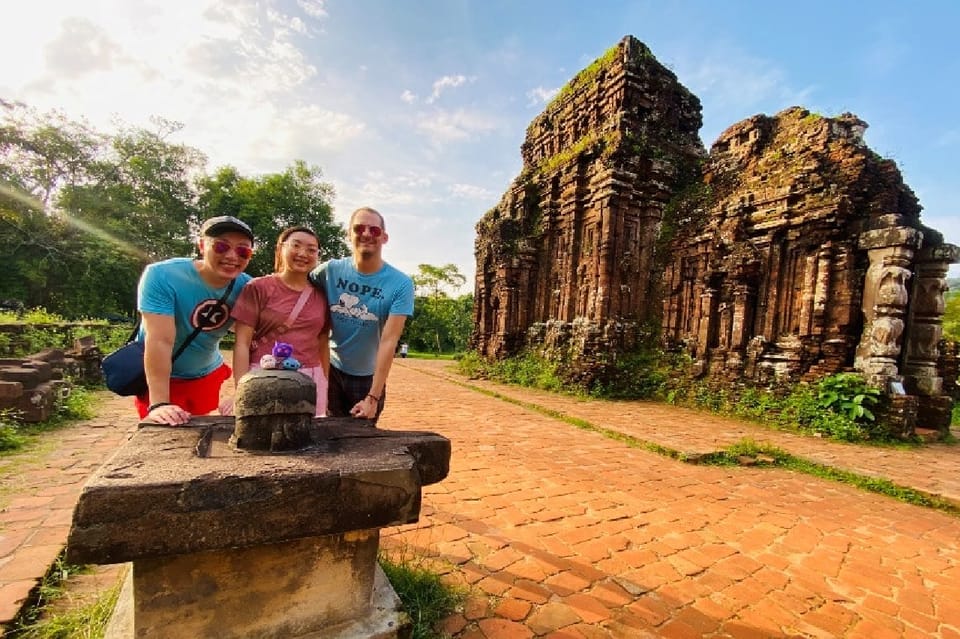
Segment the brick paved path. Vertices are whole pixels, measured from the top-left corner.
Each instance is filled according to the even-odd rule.
[[[383,545],[408,559],[422,559],[472,588],[464,611],[446,620],[446,630],[459,639],[655,637],[960,637],[960,519],[832,482],[776,469],[695,466],[670,460],[463,386],[469,384],[586,420],[592,424],[689,452],[712,452],[744,437],[768,442],[803,457],[954,498],[960,495],[960,446],[931,446],[913,450],[856,447],[790,436],[743,423],[649,403],[587,401],[467,380],[446,372],[442,362],[398,359],[390,380],[388,406],[381,423],[384,428],[433,430],[453,440],[450,477],[425,489],[420,523],[383,531]],[[79,483],[130,431],[128,401],[109,398],[96,428],[78,427],[55,437],[48,460],[24,465],[15,488],[0,494],[0,620],[8,618],[26,584],[40,575],[62,544]]]
[[[136,422],[132,421],[132,400],[98,392],[98,418],[65,429],[51,432],[43,437],[43,444],[29,454],[15,457],[0,457],[0,471],[4,471],[0,496],[0,629],[15,617],[24,599],[44,575],[64,547],[72,518],[74,505],[86,480],[135,430]],[[12,474],[7,477],[7,469],[12,469]]]

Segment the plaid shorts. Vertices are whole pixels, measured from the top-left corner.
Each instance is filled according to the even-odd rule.
[[[354,405],[364,399],[369,392],[372,384],[373,376],[356,376],[347,374],[331,365],[329,370],[328,389],[327,415],[333,417],[350,417],[350,411]],[[379,401],[376,415],[372,421],[376,423],[385,406],[386,392],[385,386]]]

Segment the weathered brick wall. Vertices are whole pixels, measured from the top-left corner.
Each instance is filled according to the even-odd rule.
[[[593,66],[581,73],[529,127],[522,151],[525,168],[497,206],[478,223],[474,348],[493,358],[513,353],[527,343],[529,327],[541,324],[539,340],[577,359],[608,350],[632,347],[642,322],[660,312],[651,299],[653,266],[663,212],[674,192],[696,176],[696,166],[705,153],[696,131],[701,127],[700,102],[636,39],[626,38]]]
[[[575,378],[589,382],[619,353],[629,351],[659,328],[663,345],[683,349],[695,359],[694,371],[723,382],[778,383],[811,379],[843,370],[859,370],[875,386],[900,389],[917,401],[899,401],[901,419],[943,429],[949,424],[949,402],[945,403],[939,353],[947,265],[960,261],[960,250],[920,223],[920,205],[893,161],[881,158],[864,143],[865,122],[851,114],[825,118],[796,106],[772,116],[758,115],[729,127],[706,156],[697,133],[701,122],[699,101],[638,41],[629,36],[573,79],[530,125],[522,149],[524,168],[500,202],[478,222],[474,349],[496,359],[530,346],[566,361]]]

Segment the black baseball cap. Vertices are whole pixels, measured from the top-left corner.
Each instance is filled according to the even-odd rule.
[[[231,216],[216,216],[205,221],[200,228],[201,235],[208,236],[217,236],[231,231],[240,233],[244,235],[253,243],[254,241],[254,235],[251,229],[247,224],[235,217]]]

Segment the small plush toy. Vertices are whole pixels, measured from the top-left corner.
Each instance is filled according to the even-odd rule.
[[[293,352],[293,348],[291,344],[276,341],[272,349],[272,354],[266,354],[261,357],[260,364],[260,369],[278,369],[295,371],[300,369],[302,365],[297,359],[292,356]]]
[[[275,342],[272,351],[273,355],[279,363],[280,362],[285,359],[292,356],[293,352],[293,348],[291,344],[283,342]]]

